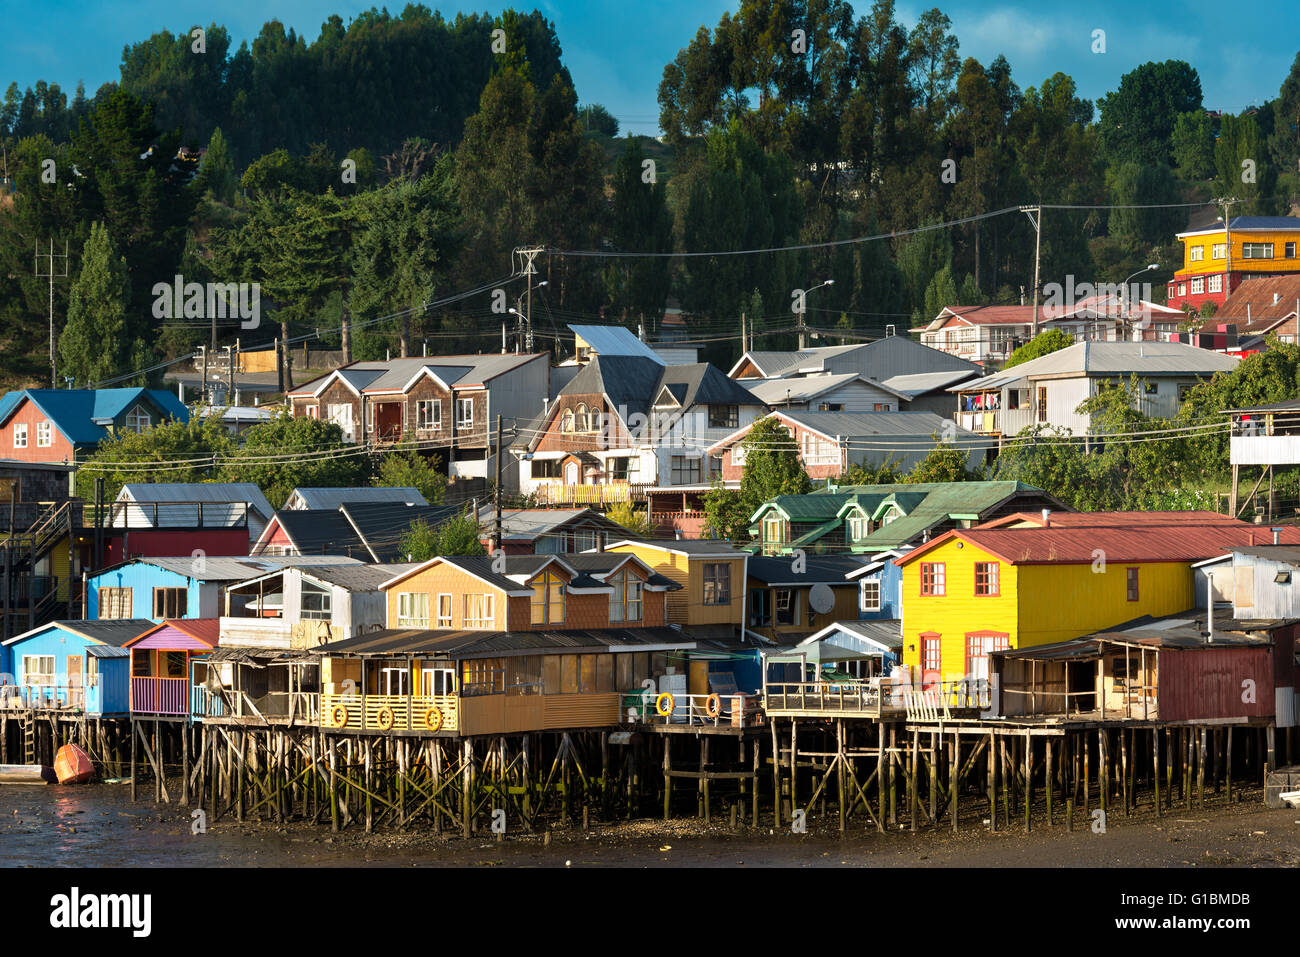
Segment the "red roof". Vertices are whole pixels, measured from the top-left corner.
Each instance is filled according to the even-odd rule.
[[[951,315],[976,325],[1017,324],[1031,324],[1033,319],[1033,305],[997,305],[969,306],[955,305],[947,307],[945,311]],[[1039,321],[1043,321],[1048,317],[1044,310]],[[1040,304],[1040,310],[1044,309]]]
[[[1183,510],[1185,511],[1139,511],[1050,512],[1049,525],[1055,527],[1119,527],[1173,525],[1210,525],[1249,526],[1246,522],[1216,512]],[[1006,528],[1019,522],[1031,522],[1040,528],[1043,523],[1041,513],[1022,511],[1005,515],[976,526],[976,529]]]
[[[1239,522],[1235,525],[1220,523],[1201,525],[1178,524],[1145,526],[1138,528],[1114,526],[1011,528],[978,528],[950,531],[894,561],[901,567],[954,538],[962,539],[1011,564],[1091,563],[1102,554],[1108,563],[1139,562],[1194,562],[1218,556],[1233,547],[1272,544],[1270,529]],[[1280,544],[1300,545],[1300,528],[1292,526],[1281,529]]]

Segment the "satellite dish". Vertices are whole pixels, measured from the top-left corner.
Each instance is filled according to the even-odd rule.
[[[812,586],[809,592],[809,603],[812,610],[818,614],[825,614],[833,609],[835,601],[832,589],[824,583],[817,583]]]

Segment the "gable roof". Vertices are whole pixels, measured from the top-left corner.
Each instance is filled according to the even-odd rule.
[[[33,389],[7,392],[0,400],[0,426],[4,425],[25,400],[32,401],[69,441],[77,445],[95,445],[108,434],[107,427],[137,404],[143,403],[156,415],[185,422],[189,420],[189,410],[170,391],[139,388],[113,389]]]
[[[397,561],[402,559],[401,540],[413,524],[421,521],[434,528],[460,513],[461,505],[414,506],[391,502],[344,503],[338,511],[350,524],[375,562]]]
[[[511,596],[527,596],[533,593],[517,579],[530,579],[551,564],[558,564],[576,578],[580,573],[557,555],[504,555],[505,571],[501,573],[494,570],[497,559],[491,556],[459,556],[436,556],[388,579],[380,587],[385,590],[425,570],[440,564],[450,565]]]
[[[128,647],[166,628],[173,628],[211,648],[216,648],[220,635],[220,618],[200,618],[198,619],[166,619],[142,632],[128,641],[123,643],[123,647]]]
[[[540,358],[545,354],[535,353],[506,354],[482,353],[467,355],[412,357],[384,360],[363,360],[355,361],[300,385],[285,394],[290,397],[305,397],[318,395],[334,380],[342,381],[355,393],[402,393],[423,375],[430,375],[450,388],[471,388],[484,386],[490,380]]]
[[[6,640],[3,644],[10,645],[57,627],[91,641],[115,647],[121,647],[145,631],[154,627],[155,623],[150,619],[130,619],[62,620],[55,620],[22,633]]]
[[[324,565],[362,564],[358,559],[335,555],[307,556],[208,556],[198,559],[189,556],[175,557],[151,557],[133,558],[89,573],[90,580],[130,565],[149,565],[196,581],[209,582],[235,582],[244,580],[286,567],[306,567]]]
[[[1021,528],[976,528],[950,531],[915,549],[895,562],[902,567],[953,539],[961,539],[1011,564],[1090,563],[1096,559],[1098,550],[1104,553],[1106,563],[1141,562],[1191,562],[1218,556],[1236,546],[1253,544],[1259,532],[1250,523],[1240,522],[1236,526],[1223,524],[1126,527],[1117,526]],[[1281,531],[1282,544],[1300,544],[1300,528],[1289,526]]]
[[[856,381],[861,381],[901,399],[907,400],[908,396],[881,382],[872,381],[857,373],[825,373],[813,375],[744,380],[745,386],[754,397],[766,404],[776,406],[788,401],[806,401]]]
[[[502,532],[507,540],[533,540],[555,532],[571,525],[591,525],[610,532],[626,534],[626,529],[600,513],[588,508],[566,509],[538,508],[502,509]],[[495,506],[487,505],[479,509],[478,519],[481,527],[488,535],[493,533],[495,522]]]
[[[769,586],[787,586],[792,587],[809,586],[820,583],[832,586],[847,586],[853,584],[846,576],[864,566],[866,560],[850,555],[807,555],[804,560],[803,571],[795,572],[790,557],[753,556],[748,559],[747,575]]]
[[[932,372],[944,370],[978,370],[978,366],[968,360],[935,349],[908,336],[886,336],[879,339],[850,345],[820,347],[792,352],[745,352],[726,374],[732,378],[748,363],[752,363],[764,378],[791,377],[812,373],[839,372],[855,372],[870,380],[881,381],[895,374]]]
[[[429,504],[419,490],[413,487],[361,486],[362,487],[294,488],[282,509],[287,507],[296,498],[302,502],[302,509],[336,509],[342,504],[385,502],[425,506]]]

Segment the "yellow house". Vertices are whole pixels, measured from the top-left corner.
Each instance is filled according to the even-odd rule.
[[[606,552],[631,552],[654,571],[683,586],[667,595],[667,623],[687,626],[731,624],[742,628],[744,623],[748,552],[719,541],[700,540],[646,541],[624,540],[607,545]]]
[[[1248,545],[1256,531],[1246,523],[1215,522],[1158,524],[1144,520],[1144,513],[1128,513],[1127,523],[1081,527],[987,527],[949,532],[895,560],[902,570],[903,663],[919,671],[925,684],[952,676],[987,677],[987,654],[991,651],[1032,646],[1076,638],[1144,616],[1165,616],[1196,606],[1194,562],[1219,555],[1234,544]]]
[[[1237,288],[1244,278],[1279,275],[1300,272],[1300,218],[1277,216],[1237,216],[1232,219],[1226,228],[1220,224],[1205,229],[1191,230],[1177,234],[1184,247],[1184,263],[1168,284],[1166,304],[1177,309],[1187,303],[1198,308],[1206,301],[1221,305],[1228,294]]]

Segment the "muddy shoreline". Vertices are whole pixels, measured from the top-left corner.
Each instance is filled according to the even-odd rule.
[[[854,821],[841,836],[834,815],[809,820],[807,834],[714,824],[686,818],[667,821],[649,819],[557,827],[546,834],[510,833],[500,840],[485,830],[467,839],[426,829],[365,833],[357,824],[335,835],[324,825],[221,821],[194,835],[189,809],[129,801],[129,791],[118,784],[73,788],[0,786],[0,845],[6,866],[170,866],[191,867],[256,866],[579,867],[583,866],[680,867],[788,866],[793,867],[1099,867],[1300,867],[1300,811],[1265,809],[1257,789],[1230,805],[1220,796],[1203,808],[1176,808],[1159,818],[1149,805],[1126,817],[1112,809],[1105,833],[1095,833],[1081,813],[1069,833],[1059,817],[1050,829],[1040,813],[1028,835],[1020,818],[1009,828],[994,833],[973,814],[963,820],[959,835],[947,827],[914,833],[900,829],[881,834],[868,822]]]

